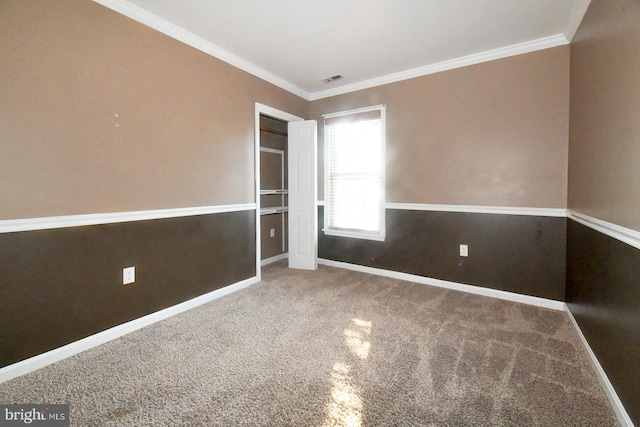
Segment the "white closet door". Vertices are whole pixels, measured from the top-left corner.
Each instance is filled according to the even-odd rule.
[[[293,121],[288,123],[289,216],[289,268],[313,270],[317,269],[317,208],[316,204],[317,196],[317,123],[314,119],[309,121]]]

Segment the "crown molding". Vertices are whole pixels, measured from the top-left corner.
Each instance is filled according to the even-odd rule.
[[[544,49],[565,45],[569,43],[564,34],[555,35],[521,43],[449,60],[379,77],[310,94],[309,100],[312,101],[374,87],[449,70],[531,52]]]
[[[574,3],[565,27],[564,36],[570,44],[578,29],[591,2],[591,0],[574,0]]]
[[[277,86],[308,101],[310,94],[306,91],[271,73],[209,42],[134,5],[124,0],[93,0],[94,2],[154,29],[166,35],[223,61],[229,64]]]
[[[223,61],[304,99],[308,101],[312,101],[339,95],[436,73],[549,48],[568,44],[575,33],[590,3],[590,0],[575,0],[564,32],[559,34],[440,62],[419,67],[317,92],[310,93],[299,87],[185,30],[124,0],[92,0],[92,1],[154,29],[164,34]]]

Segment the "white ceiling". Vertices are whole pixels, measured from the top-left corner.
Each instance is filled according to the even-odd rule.
[[[499,58],[569,43],[591,0],[325,0],[321,2],[304,0],[94,0],[100,3],[303,97],[310,100]],[[326,84],[322,79],[339,74],[345,78]]]

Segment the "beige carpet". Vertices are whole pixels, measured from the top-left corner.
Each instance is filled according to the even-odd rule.
[[[553,426],[610,426],[618,424],[576,334],[564,313],[396,280],[322,266],[315,272],[290,270],[282,262],[263,269],[263,282],[153,325],[20,378],[0,384],[0,403],[70,403],[72,426],[112,425],[117,426],[456,426],[472,425]]]

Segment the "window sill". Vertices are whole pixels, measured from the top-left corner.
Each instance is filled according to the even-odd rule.
[[[352,238],[368,240],[379,241],[384,242],[386,237],[385,234],[376,234],[360,232],[351,231],[347,231],[327,229],[322,229],[325,235]]]

